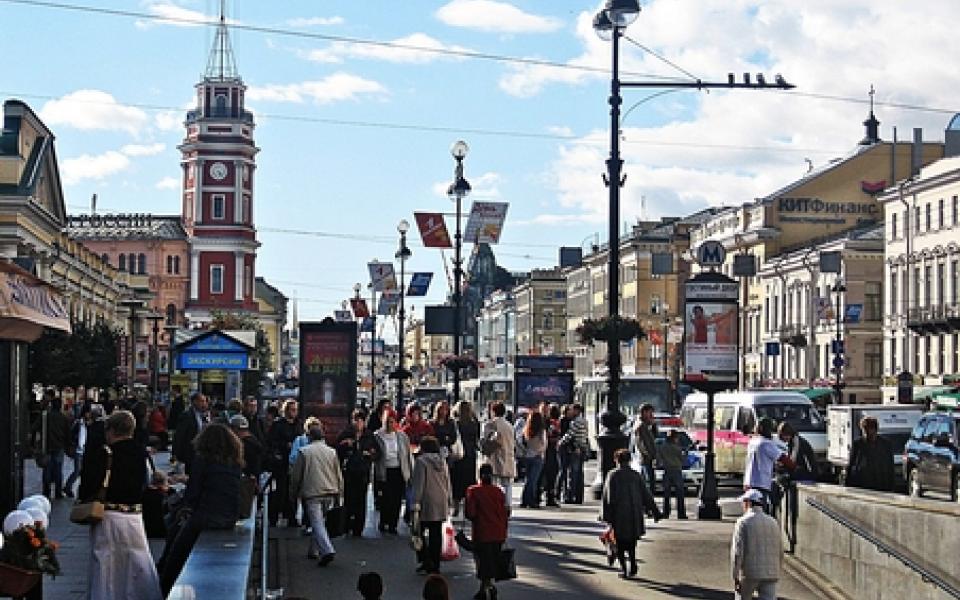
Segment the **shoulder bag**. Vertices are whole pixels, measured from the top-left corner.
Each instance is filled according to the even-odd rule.
[[[461,437],[458,430],[457,435],[455,442],[451,445],[450,450],[450,459],[454,461],[460,460],[464,458],[464,446],[462,440],[462,435]]]
[[[72,507],[70,514],[70,521],[79,524],[92,525],[98,523],[103,519],[105,507],[105,498],[107,489],[110,481],[112,465],[112,449],[108,446],[103,446],[107,456],[106,463],[105,475],[99,490],[92,500],[85,502],[79,502]]]

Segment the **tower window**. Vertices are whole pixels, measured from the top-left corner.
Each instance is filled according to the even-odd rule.
[[[147,274],[146,259],[146,255],[142,253],[138,254],[137,269],[138,274]]]
[[[167,274],[172,274],[173,272],[173,258],[175,258],[171,255],[167,255],[166,266],[166,270]]]
[[[132,253],[128,253],[128,272],[131,274],[136,274],[136,255]]]
[[[228,116],[227,107],[227,95],[217,95],[215,98],[215,104],[214,117],[224,117]]]
[[[225,197],[222,195],[213,195],[212,200],[212,218],[214,219],[221,220],[225,218]]]
[[[174,256],[173,259],[173,273],[179,275],[180,273],[180,257],[178,256]]]
[[[223,294],[224,288],[224,265],[211,265],[210,270],[210,294]]]

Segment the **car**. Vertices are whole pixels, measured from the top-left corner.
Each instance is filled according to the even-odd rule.
[[[958,446],[960,423],[960,413],[946,411],[925,413],[911,433],[903,451],[903,463],[904,475],[910,495],[918,497],[929,491],[933,491],[948,494],[953,501],[960,501],[960,446]]]
[[[659,427],[655,443],[659,446],[667,442],[667,437],[671,431],[678,431],[680,438],[680,446],[685,452],[685,461],[683,471],[685,488],[690,489],[699,489],[703,479],[704,465],[704,452],[699,448],[691,437],[682,429],[674,427]],[[635,447],[635,436],[631,436],[630,446],[632,457],[631,466],[636,470],[642,472],[640,466],[640,456]],[[658,468],[655,463],[653,489],[655,491],[662,489],[663,469]]]

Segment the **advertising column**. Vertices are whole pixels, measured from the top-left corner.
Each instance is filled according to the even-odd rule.
[[[355,406],[357,389],[357,327],[355,323],[336,322],[329,318],[319,323],[300,323],[300,382],[299,391],[302,417],[315,416],[322,421],[327,440],[332,446],[338,434],[349,425],[349,416]]]

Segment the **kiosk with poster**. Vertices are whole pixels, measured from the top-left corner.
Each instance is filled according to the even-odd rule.
[[[563,405],[572,403],[574,390],[573,357],[565,355],[521,355],[516,357],[516,367],[514,377],[514,414],[518,416],[529,410],[535,410],[542,401]]]
[[[338,434],[349,425],[350,415],[356,405],[357,389],[357,368],[358,332],[356,322],[339,322],[328,318],[320,322],[301,322],[299,326],[300,360],[299,397],[302,417],[315,416],[322,420],[328,443],[333,445]]]

